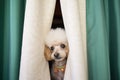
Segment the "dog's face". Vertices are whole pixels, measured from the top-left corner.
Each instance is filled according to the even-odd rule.
[[[66,58],[67,58],[69,50],[68,43],[66,35],[65,30],[58,28],[54,30],[52,28],[46,37],[45,42],[45,52],[44,50],[45,54],[44,52],[45,56],[45,57],[48,61],[53,60],[57,61],[61,61]]]
[[[66,41],[65,43],[61,42],[57,43],[59,42],[56,42],[53,44],[45,47],[45,56],[48,61],[53,60],[57,61],[61,61],[65,59],[66,58],[67,58],[69,51],[68,44]]]

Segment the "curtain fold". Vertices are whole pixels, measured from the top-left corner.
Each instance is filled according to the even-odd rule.
[[[111,77],[111,80],[120,80],[120,0],[113,0],[115,1],[112,0],[108,1],[109,5],[108,4],[109,10],[109,22],[108,20],[109,24],[108,22],[109,26],[109,45],[110,59],[110,67],[111,75],[110,73]]]
[[[119,33],[120,29],[120,0],[87,0],[87,10],[86,8],[87,14],[86,12],[87,20],[87,50],[88,60],[89,80],[120,80],[120,31]]]
[[[106,23],[107,23],[105,14],[105,10],[104,1],[102,0],[93,0],[89,1],[87,0],[87,34],[88,38],[87,36],[88,54],[87,52],[88,56],[88,60],[89,74],[89,79],[92,80],[110,80],[110,74],[109,53],[109,47],[108,42],[109,44],[108,40],[109,41],[108,31],[107,27],[108,28]]]
[[[86,47],[86,28],[84,27],[86,27],[85,23],[86,25],[85,9],[86,11],[85,4],[86,4],[85,0],[61,0],[61,6],[63,17],[63,19],[66,31],[69,44],[70,51],[69,54],[66,70],[65,76],[65,80],[86,80],[88,79],[87,74],[87,64]]]
[[[53,14],[54,14],[55,4],[56,0],[27,0],[26,5],[25,15],[24,26],[23,38],[22,49],[21,59],[20,74],[19,80],[50,80],[49,68],[48,63],[45,59],[44,54],[44,39],[47,33],[50,29],[52,24]]]
[[[2,69],[3,75],[1,76],[3,80],[9,80],[9,75],[10,77],[9,73],[10,75],[9,66],[10,62],[9,64],[10,56],[9,58],[10,51],[9,53],[10,49],[10,46],[9,48],[10,44],[10,34],[9,36],[10,32],[10,3],[9,5],[10,1],[5,0],[4,3],[4,9],[3,7],[4,11],[4,17],[3,15],[4,21],[3,22],[4,26],[2,26],[3,28],[3,39],[2,37],[3,41],[3,57],[2,55],[3,59],[3,65],[0,65],[4,68]]]
[[[12,80],[18,80],[19,74],[20,59],[21,53],[20,54],[21,50],[22,37],[23,29],[23,23],[24,17],[23,19],[24,15],[25,1],[23,0],[10,0],[10,35],[9,33],[10,37],[10,47],[9,45],[10,49],[10,51],[9,58],[10,56],[9,65],[9,69],[11,70],[8,70],[12,73],[9,74],[9,79]],[[16,20],[17,19],[19,20]]]
[[[23,22],[24,16],[24,12],[25,0],[4,0],[0,1],[0,30],[1,34],[0,32],[0,42],[1,46],[0,51],[0,80],[18,80],[19,74],[20,55],[21,51],[22,34]]]
[[[0,50],[0,54],[1,52],[0,57],[0,65],[1,63],[0,68],[0,80],[2,80],[3,74],[3,57],[4,47],[3,49],[4,45],[3,43],[4,41],[3,37],[4,33],[4,30],[3,32],[4,28],[3,25],[4,27],[4,15],[5,11],[4,13],[4,7],[5,1],[3,0],[1,0],[0,5],[1,5],[0,8],[0,12],[1,10],[0,15],[0,45],[1,43]]]

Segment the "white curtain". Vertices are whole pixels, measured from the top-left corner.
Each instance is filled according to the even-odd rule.
[[[63,20],[64,22],[67,35],[70,49],[68,61],[67,66],[65,77],[65,80],[86,80],[88,79],[87,70],[87,63],[86,46],[86,9],[85,4],[86,4],[85,0],[60,0],[61,2],[61,7],[63,16]]]
[[[23,40],[22,47],[21,61],[20,72],[19,80],[50,80],[48,64],[45,59],[44,56],[44,37],[50,29],[52,23],[53,13],[54,15],[55,4],[56,0],[27,0],[26,3],[24,26]]]
[[[55,8],[55,4],[56,0],[27,0],[26,5],[25,17],[24,26],[23,40],[22,47],[21,63],[20,70],[20,75],[19,80],[50,80],[50,77],[48,64],[44,57],[44,38],[50,29],[52,22],[54,12]],[[85,9],[86,11],[85,4],[85,0],[60,0],[61,2],[61,7],[63,16],[63,20],[64,22],[67,35],[70,49],[70,51],[68,59],[67,66],[65,74],[65,79],[63,80],[87,80],[87,65],[86,46],[86,15]]]

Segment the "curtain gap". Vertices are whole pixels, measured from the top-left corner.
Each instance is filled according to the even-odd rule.
[[[51,29],[61,28],[65,29],[64,26],[62,15],[60,3],[60,0],[57,0],[56,2],[54,15],[53,18]],[[53,68],[52,67],[52,61],[49,61],[49,69]]]
[[[53,29],[60,28],[64,28],[64,25],[62,15],[60,4],[60,0],[57,0],[56,3],[54,15],[52,24],[51,28]]]

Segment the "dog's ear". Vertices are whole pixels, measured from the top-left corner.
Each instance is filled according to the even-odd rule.
[[[51,57],[51,52],[48,46],[46,45],[45,44],[44,55],[46,59],[46,60],[51,61],[52,60]]]
[[[69,48],[68,43],[65,49],[65,51],[68,57],[69,54]]]

